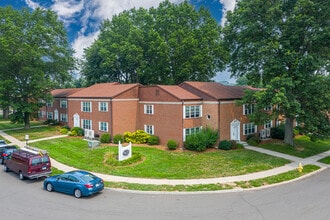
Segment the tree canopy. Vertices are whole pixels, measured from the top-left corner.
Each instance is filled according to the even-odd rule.
[[[330,37],[330,8],[327,0],[275,0],[271,1],[255,0],[239,0],[234,11],[227,14],[227,21],[224,31],[226,48],[230,51],[230,60],[229,64],[232,74],[237,77],[246,76],[249,85],[265,88],[257,92],[247,94],[244,100],[245,102],[256,103],[257,108],[253,116],[256,122],[262,123],[269,119],[263,109],[269,105],[276,106],[273,110],[274,115],[284,114],[285,118],[285,142],[293,146],[293,124],[295,120],[308,132],[321,135],[330,135],[329,117],[327,113],[330,109],[329,49]]]
[[[220,38],[221,28],[207,10],[202,8],[198,11],[186,1],[180,4],[173,4],[166,0],[160,4],[157,8],[144,9],[142,8],[125,11],[115,16],[111,20],[105,20],[101,25],[99,38],[89,47],[85,51],[85,60],[82,73],[89,85],[100,82],[140,83],[145,85],[156,84],[178,84],[186,80],[209,81],[216,75],[216,72],[222,69],[226,60],[226,53],[223,49]]]
[[[73,53],[68,43],[67,36],[62,23],[58,21],[56,14],[49,10],[44,10],[39,8],[33,11],[26,8],[21,10],[15,10],[10,7],[0,7],[0,104],[2,108],[8,108],[10,105],[14,110],[12,121],[16,121],[24,122],[27,129],[30,125],[29,121],[31,113],[37,112],[40,107],[40,100],[50,100],[50,91],[64,84],[70,77],[69,70],[72,70],[74,66]]]

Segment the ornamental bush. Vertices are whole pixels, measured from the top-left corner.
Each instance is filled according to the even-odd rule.
[[[171,150],[176,150],[178,146],[178,142],[174,140],[170,139],[172,140],[168,140],[167,145],[168,149]]]
[[[71,133],[77,134],[75,135],[71,135],[74,136],[84,136],[84,130],[82,128],[78,127],[74,127],[71,129]]]
[[[190,149],[188,150],[200,151],[198,152],[204,151],[208,148],[212,147],[216,142],[218,138],[218,131],[216,130],[211,130],[213,129],[206,127],[208,128],[203,128],[200,132],[187,136],[186,140],[184,144],[185,148]]]
[[[150,145],[158,145],[159,144],[159,140],[158,136],[152,135],[147,139],[149,140],[146,142]]]
[[[221,140],[218,146],[218,149],[223,150],[228,150],[232,149],[231,144],[231,142],[227,140],[223,140],[222,142]]]
[[[100,142],[103,143],[110,143],[111,139],[111,135],[108,133],[105,133],[101,134]]]
[[[68,134],[69,132],[70,131],[66,128],[61,128],[60,131],[61,134]]]
[[[118,144],[119,144],[119,140],[122,144],[124,140],[123,135],[119,134],[115,134],[117,135],[114,135],[113,139],[113,143]]]
[[[271,138],[276,139],[284,140],[285,132],[285,126],[286,125],[282,124],[277,127],[272,127],[271,130]]]
[[[151,135],[142,130],[138,130],[132,133],[130,132],[125,132],[124,135],[124,141],[128,143],[129,142],[136,144],[143,144],[147,143],[150,136]]]

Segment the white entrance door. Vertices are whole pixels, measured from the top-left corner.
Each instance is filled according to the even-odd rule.
[[[54,112],[54,120],[59,121],[59,113],[57,109],[55,109]]]
[[[74,127],[80,127],[80,117],[78,113],[77,113],[75,114],[74,114],[73,118],[74,116]]]
[[[241,141],[240,140],[240,123],[239,121],[235,119],[235,121],[234,119],[231,123],[230,133],[231,131],[231,140]]]

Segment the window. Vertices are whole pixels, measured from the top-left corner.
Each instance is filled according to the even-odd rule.
[[[99,129],[100,131],[104,131],[107,132],[108,130],[108,123],[106,122],[99,122]]]
[[[49,107],[53,107],[53,102],[49,101],[47,101],[46,106]]]
[[[184,106],[184,111],[185,117],[183,118],[196,118],[201,117],[202,113],[201,115],[201,106],[197,105],[199,106]]]
[[[87,129],[91,130],[92,128],[91,124],[92,126],[92,121],[90,120],[82,119],[82,127],[83,129]]]
[[[186,138],[186,137],[193,134],[197,133],[203,128],[201,127],[195,127],[191,128],[188,128],[184,129],[184,142]]]
[[[63,108],[67,108],[67,100],[61,100],[60,103],[60,107]]]
[[[154,106],[152,105],[144,105],[144,114],[154,114]]]
[[[248,115],[253,113],[255,107],[254,104],[244,104],[243,107],[243,115]]]
[[[255,127],[254,123],[246,123],[248,124],[243,124],[243,133],[244,135],[255,134],[256,132],[256,125]]]
[[[81,108],[82,112],[91,112],[91,102],[82,102]]]
[[[272,126],[272,121],[267,121],[269,122],[264,123],[264,127],[265,129],[273,127]]]
[[[272,106],[270,105],[269,105],[263,109],[266,111],[268,111],[272,110]]]
[[[107,112],[108,110],[108,103],[106,102],[99,102],[99,111],[103,112]]]
[[[60,116],[60,120],[63,122],[68,122],[68,114],[62,114],[61,112]]]
[[[47,112],[47,119],[53,119],[53,112]]]
[[[152,125],[144,125],[145,132],[151,135],[154,135],[154,126]]]

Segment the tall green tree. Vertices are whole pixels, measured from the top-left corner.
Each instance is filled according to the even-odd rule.
[[[270,105],[277,106],[272,115],[284,114],[285,120],[285,143],[293,145],[293,128],[295,119],[309,132],[316,134],[329,134],[329,119],[326,114],[330,107],[330,92],[329,71],[330,15],[329,1],[320,0],[274,0],[270,1],[258,0],[240,0],[237,4],[235,10],[227,14],[227,23],[224,29],[225,43],[230,53],[230,60],[229,65],[232,72],[235,77],[246,76],[249,84],[256,87],[263,87],[264,89],[254,93],[247,94],[244,101],[256,104],[257,108],[253,117],[259,124],[269,119],[263,109]]]
[[[10,106],[15,110],[12,119],[15,122],[25,122],[25,128],[30,128],[30,118],[31,114],[37,112],[41,105],[40,100],[48,100],[51,98],[50,93],[51,90],[64,84],[70,77],[69,70],[72,70],[74,66],[73,54],[68,42],[66,33],[63,25],[58,19],[55,13],[49,10],[38,9],[31,11],[27,8],[20,10],[15,10],[10,7],[0,7],[0,104],[4,107]]]
[[[224,67],[226,57],[226,53],[221,44],[221,28],[207,10],[202,8],[198,11],[186,1],[180,4],[173,4],[166,0],[156,8],[144,9],[142,8],[125,11],[113,17],[111,21],[105,20],[101,25],[99,38],[89,47],[85,51],[85,61],[83,69],[83,75],[88,83],[115,81],[125,83],[139,83],[147,85],[154,84],[178,84],[187,80],[210,81],[216,74],[220,70]]]

